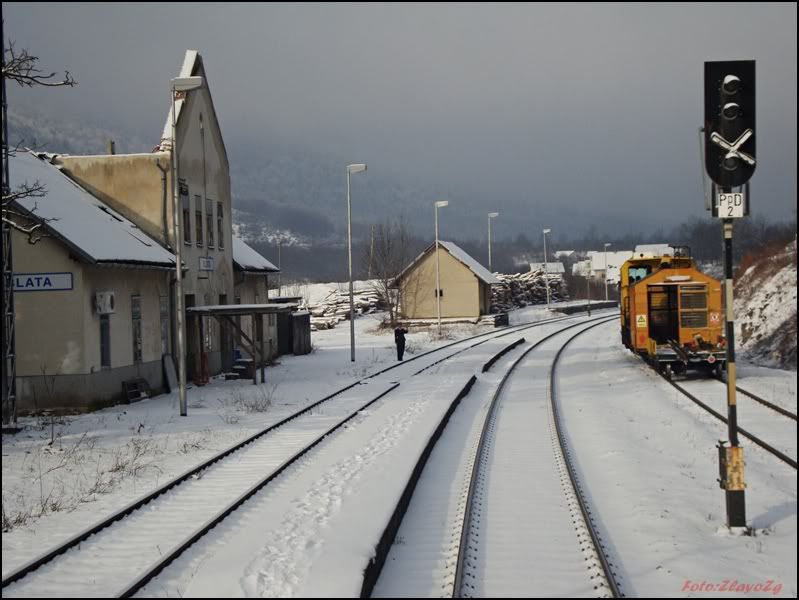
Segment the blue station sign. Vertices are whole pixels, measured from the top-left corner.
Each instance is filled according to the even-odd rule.
[[[14,292],[41,291],[64,291],[73,289],[73,274],[68,272],[60,273],[15,273],[13,277]]]

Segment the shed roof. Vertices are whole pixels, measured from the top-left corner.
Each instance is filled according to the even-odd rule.
[[[233,258],[234,266],[237,270],[252,273],[261,273],[280,272],[280,270],[237,236],[233,236]]]
[[[9,157],[10,178],[14,185],[41,183],[46,189],[46,194],[42,197],[17,198],[16,204],[34,217],[43,220],[47,229],[70,248],[75,254],[88,263],[117,263],[175,269],[174,255],[130,221],[109,207],[67,176],[44,155],[21,151]]]
[[[477,261],[457,245],[451,242],[439,240],[439,245],[446,250],[457,260],[463,264],[470,270],[481,280],[488,284],[501,284],[502,282],[498,279]],[[428,247],[407,266],[395,279],[395,283],[401,279],[406,273],[426,255],[434,250],[435,242]]]

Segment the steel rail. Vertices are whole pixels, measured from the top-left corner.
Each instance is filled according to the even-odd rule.
[[[468,544],[468,534],[470,518],[474,504],[474,498],[480,471],[480,458],[483,454],[488,437],[491,423],[494,418],[502,391],[508,379],[522,360],[532,351],[551,338],[561,334],[565,331],[587,323],[583,321],[566,327],[546,336],[529,347],[518,357],[504,374],[493,396],[482,428],[474,461],[472,468],[461,532],[455,575],[451,592],[451,597],[460,597],[465,571],[466,551]],[[592,320],[597,322],[590,325],[587,329],[615,320],[618,315],[614,315],[609,318],[605,316]]]
[[[791,458],[756,436],[739,426],[737,431],[760,447],[795,469],[797,469],[797,461]],[[658,373],[663,379],[669,383],[689,399],[725,424],[728,422],[727,418],[697,398],[692,394],[663,374]]]
[[[556,395],[557,380],[556,373],[558,362],[562,354],[572,341],[587,331],[604,323],[596,323],[585,328],[567,340],[558,351],[553,361],[550,373],[550,401],[553,409],[555,426],[557,431],[558,440],[571,482],[583,516],[606,579],[614,598],[619,598],[624,596],[616,579],[615,574],[612,569],[612,564],[606,555],[604,545],[585,498],[567,447],[557,406]]]

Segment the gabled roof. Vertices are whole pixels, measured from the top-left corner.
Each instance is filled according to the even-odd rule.
[[[488,284],[501,284],[502,282],[494,276],[483,266],[454,243],[439,240],[439,245],[446,250],[457,260],[462,263],[473,272],[476,277]],[[426,255],[434,250],[435,242],[428,247],[401,272],[395,279],[395,284],[415,265]]]
[[[234,268],[240,271],[258,273],[281,272],[278,268],[239,238],[233,235],[233,256]]]
[[[47,190],[43,197],[31,197],[16,199],[16,205],[36,218],[44,220],[46,229],[70,248],[73,253],[88,263],[119,263],[175,269],[175,256],[130,221],[112,209],[65,175],[43,155],[20,151],[9,157],[10,178],[13,185],[41,183]]]
[[[210,91],[210,87],[202,58],[197,50],[186,50],[183,63],[178,78],[194,76],[202,72],[204,80],[203,85],[208,91],[210,101],[210,105],[214,121],[218,124],[218,120]],[[172,147],[172,109],[174,105],[176,118],[175,121],[176,128],[180,121],[181,113],[186,101],[185,93],[182,98],[177,98],[170,105],[160,142],[155,150],[170,151]],[[227,155],[224,140],[222,140],[222,148],[227,161]]]

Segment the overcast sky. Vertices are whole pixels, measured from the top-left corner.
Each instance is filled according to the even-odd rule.
[[[455,202],[461,193],[485,198],[486,210],[528,210],[563,227],[586,228],[599,214],[645,224],[671,225],[704,214],[701,192],[698,129],[703,119],[703,61],[756,59],[758,168],[752,182],[754,214],[774,220],[794,218],[797,193],[797,4],[675,5],[486,5],[462,4],[385,5],[87,4],[4,3],[5,36],[38,56],[46,70],[69,70],[80,83],[76,89],[9,91],[10,102],[133,132],[156,144],[167,112],[169,79],[176,75],[187,47],[201,51],[229,154],[234,155],[237,144],[265,141],[333,154],[404,182],[434,184]],[[497,231],[514,235],[514,223],[498,220]]]

